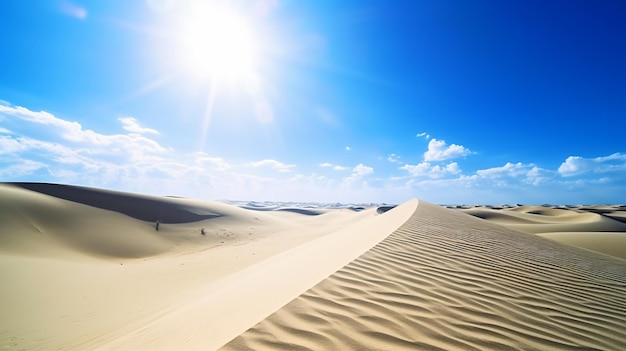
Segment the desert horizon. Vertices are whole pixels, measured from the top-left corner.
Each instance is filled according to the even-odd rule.
[[[18,182],[0,184],[0,270],[5,281],[0,302],[0,346],[6,349],[170,350],[174,349],[273,350],[314,349],[361,350],[440,349],[444,350],[561,349],[619,350],[626,346],[626,219],[624,205],[570,206],[442,206],[415,199],[398,205],[307,205],[298,207],[293,203],[248,202],[236,204],[168,196],[161,197],[63,184]]]

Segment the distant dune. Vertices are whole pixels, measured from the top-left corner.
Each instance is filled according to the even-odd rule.
[[[463,212],[512,229],[538,234],[546,238],[567,244],[626,259],[626,206],[620,205],[599,205],[595,206],[570,206],[566,207],[548,206],[517,206],[509,208],[499,209],[484,207],[475,207],[462,210]]]
[[[210,201],[151,196],[66,185],[34,183],[0,183],[0,273],[3,278],[0,300],[0,348],[11,350],[493,350],[626,350],[626,272],[624,206],[594,206],[566,207],[520,206],[499,209],[484,207],[448,209],[415,199],[399,206],[363,207],[304,207],[249,203],[246,208]]]

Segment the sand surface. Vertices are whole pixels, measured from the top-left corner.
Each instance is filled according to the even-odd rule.
[[[594,206],[519,206],[504,208],[491,208],[482,206],[460,209],[465,213],[517,230],[537,234],[546,238],[567,244],[626,259],[626,206],[618,205],[611,206],[607,205],[598,205]]]
[[[215,202],[145,196],[85,188],[62,186],[64,199],[48,195],[59,191],[59,185],[36,185],[37,192],[31,184],[2,184],[0,188],[0,273],[6,283],[0,293],[0,346],[11,349],[167,349],[185,345],[192,349],[213,349],[228,341],[358,256],[396,229],[409,217],[416,202],[381,215],[373,208],[359,212],[347,209],[337,209],[300,213],[292,211],[253,211]],[[129,207],[113,208],[129,199],[152,210],[141,209],[142,214],[161,213],[148,221],[132,217],[137,211],[125,213]],[[161,222],[156,232],[156,221],[173,209],[177,210],[181,217],[165,217],[169,223]],[[185,223],[177,220],[199,213],[209,219]],[[81,203],[86,195],[90,205]],[[324,260],[320,261],[320,252],[325,252]]]
[[[0,184],[0,275],[4,282],[0,294],[0,350],[213,350],[397,350],[401,349],[460,350],[557,349],[626,350],[626,260],[617,258],[624,253],[623,206],[592,206],[560,209],[540,207],[447,209],[415,200],[391,209],[374,207],[358,211],[350,209],[260,206],[253,204],[246,209],[217,202],[150,196],[79,187],[47,184]]]
[[[534,235],[518,232],[457,212],[426,203],[420,202],[413,216],[400,228],[369,251],[226,345],[223,350],[530,350],[624,350],[626,344],[626,261],[550,241]]]

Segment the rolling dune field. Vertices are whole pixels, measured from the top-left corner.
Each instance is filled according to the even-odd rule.
[[[450,209],[413,199],[399,206],[373,206],[319,207],[250,204],[242,206],[209,201],[143,195],[67,185],[35,183],[0,183],[0,274],[4,280],[0,295],[0,348],[10,350],[526,350],[626,350],[626,271],[624,206],[585,206],[571,207],[521,206],[498,208],[482,206]]]

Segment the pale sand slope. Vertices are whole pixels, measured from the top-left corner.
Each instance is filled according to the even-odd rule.
[[[626,350],[626,261],[565,245],[533,235],[516,231],[458,212],[420,201],[415,213],[404,225],[366,253],[226,345],[223,350]]]
[[[613,206],[602,205],[594,206],[562,207],[528,206],[519,206],[511,208],[497,209],[485,207],[475,207],[461,210],[464,212],[483,219],[514,229],[537,234],[552,240],[602,253],[620,258],[626,259],[626,207],[617,205]]]
[[[332,210],[306,215],[293,212],[267,212],[251,211],[220,203],[148,196],[87,188],[46,184],[0,184],[0,275],[3,279],[0,295],[0,348],[10,350],[157,349],[214,349],[231,339],[361,254],[405,222],[412,212],[417,202],[380,216],[374,208],[359,212],[348,210]],[[159,231],[154,230],[156,219],[161,220]],[[325,252],[323,263],[319,259],[319,252]],[[199,234],[203,227],[206,235]]]

